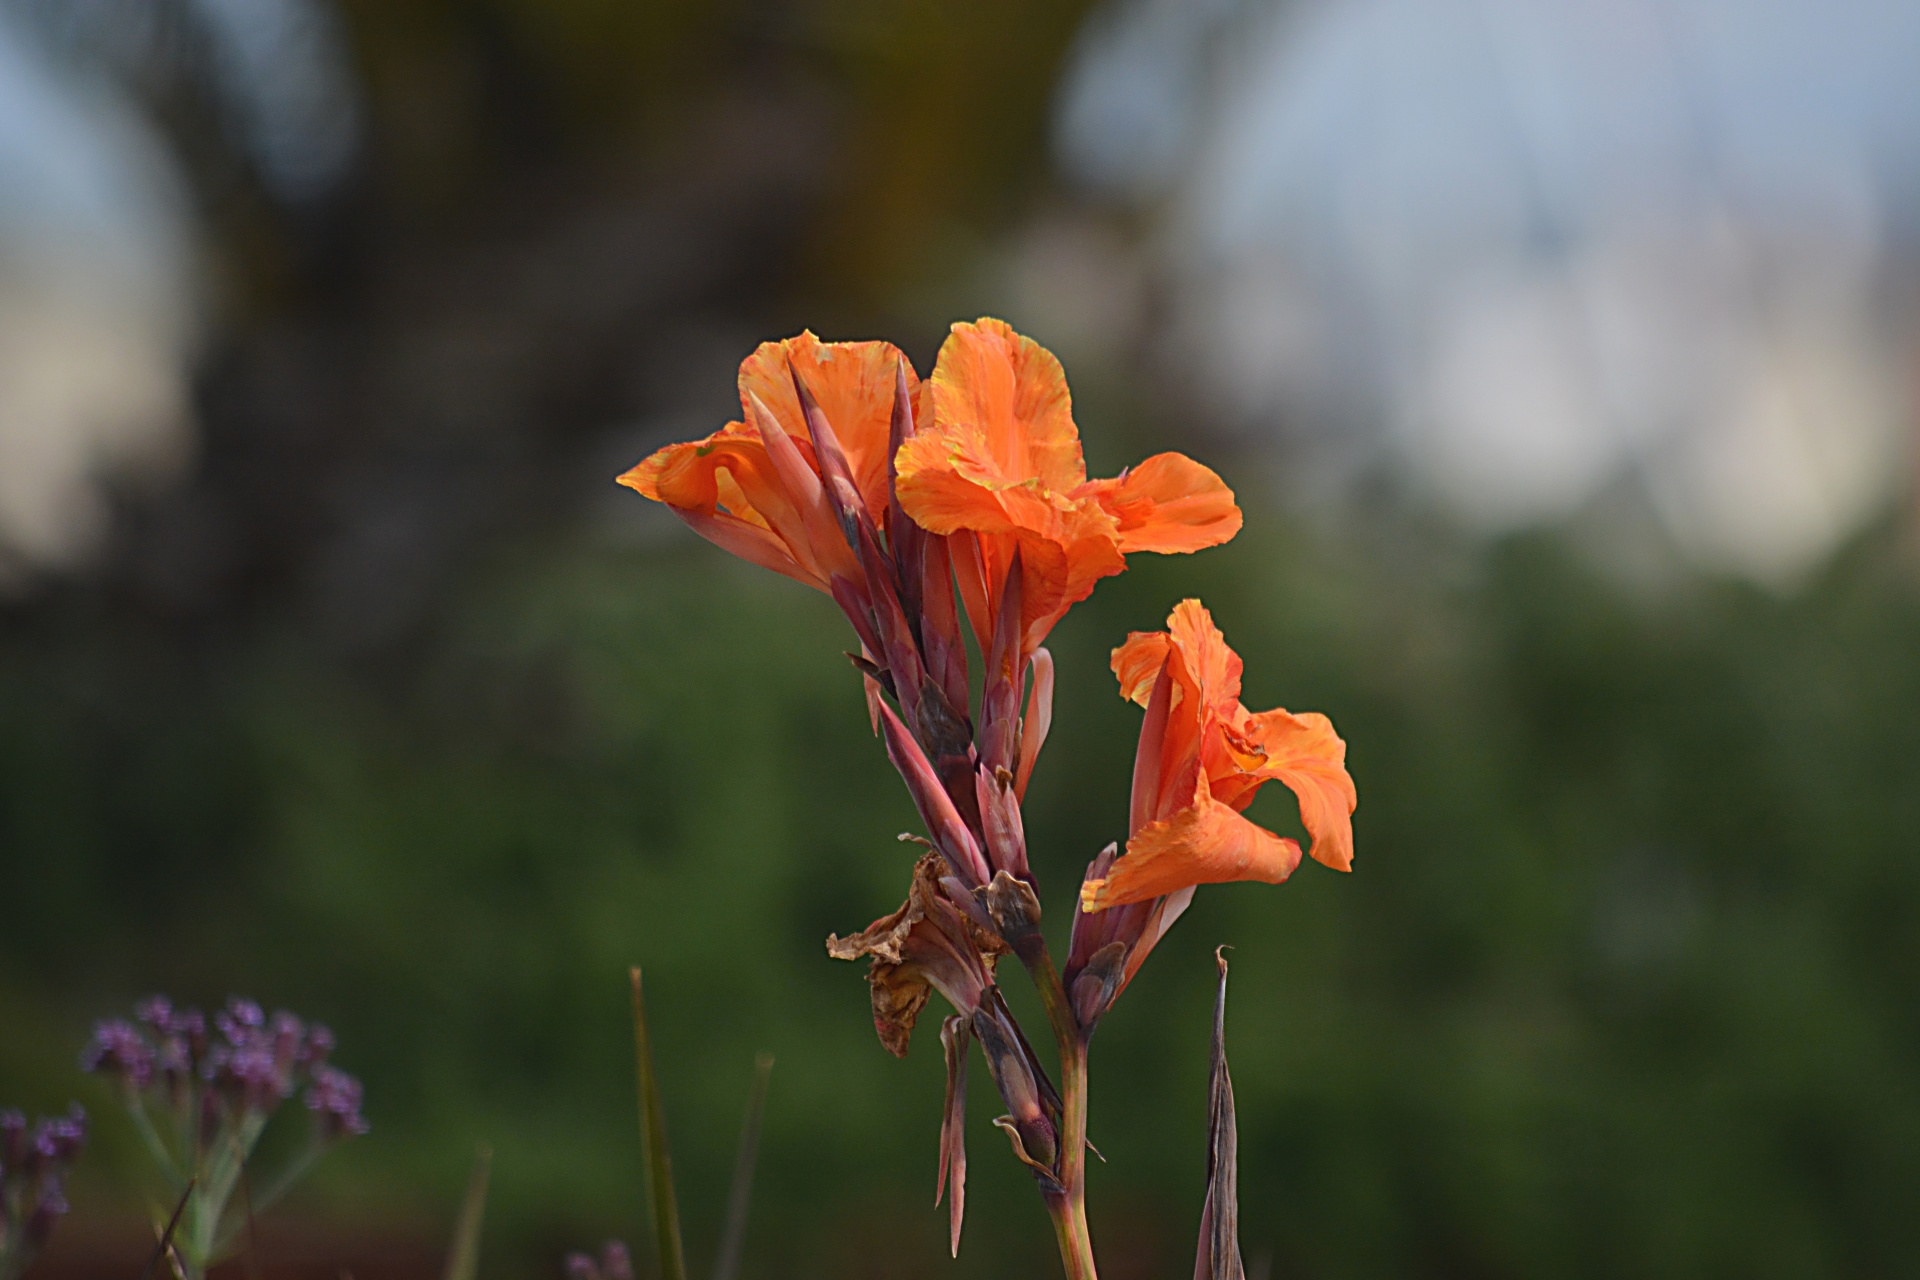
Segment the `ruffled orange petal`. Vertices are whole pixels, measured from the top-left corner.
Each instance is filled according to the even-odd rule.
[[[735,422],[703,440],[665,446],[618,478],[620,483],[670,507],[695,530],[728,551],[824,590],[828,589],[828,577],[810,549],[805,518],[789,502],[758,434]]]
[[[984,317],[974,323],[955,323],[942,347],[930,380],[934,430],[972,429],[981,433],[987,450],[1003,474],[1019,480],[1033,479],[1064,496],[1087,480],[1064,371],[1056,358],[1036,342],[1017,333],[1003,321]]]
[[[1261,783],[1277,779],[1295,793],[1299,803],[1302,822],[1311,837],[1310,856],[1334,870],[1350,871],[1353,854],[1352,814],[1357,806],[1357,790],[1345,766],[1346,746],[1326,716],[1316,713],[1294,714],[1278,709],[1249,717],[1250,735],[1266,757],[1258,771],[1215,780],[1212,791],[1214,798],[1236,809],[1244,809]]]
[[[937,535],[976,534],[978,544],[964,553],[980,561],[977,583],[971,581],[972,563],[956,555],[963,595],[977,634],[998,603],[982,594],[1003,580],[1017,546],[1023,564],[1021,621],[1030,645],[1070,607],[1090,594],[1096,581],[1124,570],[1113,519],[1094,503],[1074,500],[1037,482],[1010,475],[994,455],[985,432],[969,428],[921,433],[904,443],[896,456],[897,490],[903,509],[926,530]]]
[[[743,410],[751,416],[751,397],[758,396],[786,432],[802,443],[810,439],[791,376],[796,371],[826,415],[848,458],[855,481],[875,518],[883,521],[888,507],[887,470],[891,420],[898,368],[905,367],[910,393],[918,396],[919,379],[902,353],[890,343],[879,341],[822,343],[808,330],[795,337],[762,344],[741,364],[738,381]]]
[[[1229,488],[1211,469],[1181,454],[1169,452],[1153,456],[1116,479],[1089,481],[1075,495],[1091,497],[1116,519],[1122,552],[1189,553],[1228,542],[1241,530],[1242,515]]]
[[[1125,855],[1115,861],[1105,879],[1087,881],[1082,888],[1082,910],[1095,911],[1161,897],[1198,884],[1240,881],[1283,882],[1299,864],[1302,854],[1297,843],[1259,827],[1228,806],[1207,797],[1168,818],[1146,826],[1129,840]]]
[[[1237,710],[1244,664],[1227,642],[1200,600],[1189,598],[1176,605],[1168,617],[1168,634],[1181,659],[1183,673],[1204,709],[1230,716]]]

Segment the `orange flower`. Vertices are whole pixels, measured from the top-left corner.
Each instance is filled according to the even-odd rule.
[[[1127,853],[1082,886],[1082,909],[1092,912],[1176,894],[1198,884],[1250,880],[1277,883],[1286,879],[1302,859],[1299,844],[1259,827],[1241,814],[1264,783],[1278,779],[1296,794],[1315,860],[1340,871],[1351,869],[1355,787],[1344,766],[1345,746],[1326,717],[1315,713],[1249,712],[1240,702],[1242,664],[1199,601],[1188,599],[1173,609],[1165,632],[1134,633],[1114,652],[1112,665],[1124,696],[1148,708],[1136,762]]]
[[[835,517],[826,489],[832,484],[831,469],[821,466],[794,383],[796,376],[806,385],[838,440],[856,491],[877,528],[886,529],[890,504],[888,453],[897,379],[904,373],[911,393],[918,378],[900,351],[885,341],[822,343],[809,331],[794,338],[762,344],[740,367],[738,382],[744,416],[701,441],[665,446],[619,478],[621,483],[669,506],[700,535],[738,556],[828,592],[835,576],[857,582],[860,562]]]
[[[1114,479],[1088,481],[1064,372],[1053,354],[996,319],[954,324],[925,391],[931,419],[895,455],[898,497],[904,513],[933,534],[953,535],[953,555],[961,594],[981,648],[986,649],[1017,551],[1020,567],[1021,648],[1029,653],[1071,605],[1089,596],[1097,580],[1123,571],[1126,554],[1137,551],[1188,552],[1223,543],[1238,533],[1242,519],[1231,492],[1213,471],[1177,453],[1159,454]]]

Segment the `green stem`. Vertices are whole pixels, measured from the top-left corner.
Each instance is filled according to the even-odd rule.
[[[1088,1047],[1049,953],[1041,946],[1025,961],[1030,975],[1040,995],[1055,1036],[1060,1061],[1062,1108],[1059,1165],[1062,1193],[1045,1197],[1049,1214],[1053,1218],[1067,1280],[1097,1280],[1097,1271],[1085,1211],[1085,1177]]]

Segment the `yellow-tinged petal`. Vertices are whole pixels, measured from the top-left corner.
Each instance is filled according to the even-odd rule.
[[[1239,881],[1282,882],[1297,868],[1302,855],[1297,843],[1259,827],[1228,806],[1209,797],[1163,820],[1147,825],[1129,840],[1125,855],[1114,862],[1106,879],[1087,881],[1082,888],[1082,910],[1096,911],[1160,897],[1197,884]]]
[[[1211,469],[1181,454],[1169,452],[1153,456],[1116,479],[1089,481],[1079,492],[1096,500],[1117,522],[1122,552],[1189,553],[1228,542],[1240,531],[1243,517],[1228,486]]]

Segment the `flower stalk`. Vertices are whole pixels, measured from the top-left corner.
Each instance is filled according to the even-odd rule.
[[[1242,514],[1219,475],[1179,453],[1161,453],[1111,479],[1088,479],[1063,370],[1050,352],[996,319],[956,325],[924,382],[897,348],[882,342],[822,343],[810,333],[760,346],[740,367],[742,418],[703,440],[666,446],[619,478],[724,549],[826,593],[848,617],[872,727],[907,788],[925,828],[905,904],[855,935],[827,939],[830,956],[866,960],[875,1027],[884,1048],[904,1057],[919,1013],[936,991],[956,1010],[941,1026],[948,1075],[935,1203],[950,1196],[951,1246],[957,1254],[964,1208],[965,1064],[976,1041],[1008,1113],[992,1121],[1036,1179],[1069,1280],[1096,1280],[1086,1209],[1088,1048],[1097,1024],[1204,882],[1285,879],[1301,860],[1301,848],[1240,816],[1261,784],[1278,779],[1297,794],[1316,860],[1343,871],[1350,865],[1353,794],[1342,743],[1322,716],[1248,712],[1239,702],[1241,666],[1197,600],[1181,604],[1165,632],[1134,634],[1113,656],[1123,695],[1145,707],[1124,851],[1112,843],[1090,863],[1078,891],[1064,970],[1047,950],[1021,809],[1051,723],[1055,665],[1043,643],[1064,614],[1137,552],[1187,553],[1222,544],[1238,534]],[[1013,954],[1037,989],[1057,1049],[1057,1088],[998,989],[995,966]],[[972,694],[964,624],[985,666]]]

